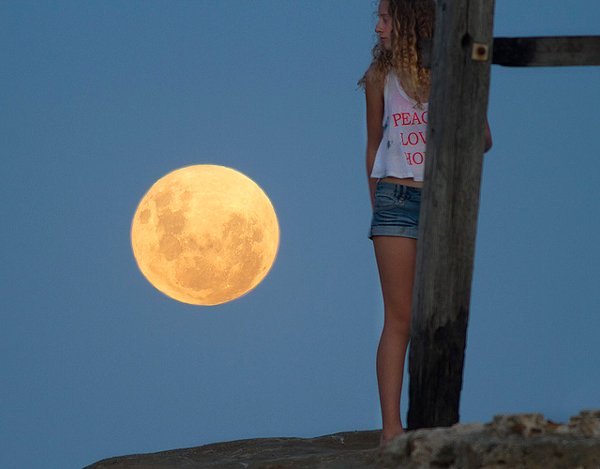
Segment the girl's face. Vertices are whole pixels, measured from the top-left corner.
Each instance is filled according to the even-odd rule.
[[[378,11],[378,22],[375,31],[380,37],[380,39],[386,50],[391,50],[391,44],[390,37],[392,29],[392,24],[391,17],[389,14],[389,0],[381,0],[379,4]]]

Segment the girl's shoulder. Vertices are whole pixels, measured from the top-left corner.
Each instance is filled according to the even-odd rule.
[[[365,84],[365,88],[370,88],[376,90],[383,90],[385,86],[387,74],[382,74],[381,71],[376,68],[375,64],[371,64],[371,66],[367,70],[365,74],[363,79]]]
[[[365,79],[371,81],[371,83],[374,79],[376,75],[376,69],[375,64],[371,64],[365,73]]]

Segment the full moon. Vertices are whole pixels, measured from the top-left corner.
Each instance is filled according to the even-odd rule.
[[[141,271],[151,284],[169,297],[185,303],[200,305],[217,305],[236,299],[256,287],[268,273],[275,259],[279,243],[279,228],[275,211],[269,199],[260,187],[246,176],[230,168],[212,165],[195,165],[173,171],[156,182],[142,199],[134,215],[131,231],[131,240],[134,256]]]

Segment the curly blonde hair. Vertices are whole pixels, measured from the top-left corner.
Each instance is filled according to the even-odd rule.
[[[430,86],[430,71],[423,67],[422,54],[422,43],[424,38],[433,37],[434,30],[436,5],[435,0],[389,0],[389,13],[392,19],[391,45],[392,51],[387,51],[380,40],[372,49],[373,60],[369,68],[370,76],[377,83],[383,83],[389,71],[394,70],[398,77],[402,77],[402,85],[408,95],[414,98],[417,103],[421,106],[421,97],[424,90],[428,90]],[[359,82],[360,86],[365,86],[367,73]]]

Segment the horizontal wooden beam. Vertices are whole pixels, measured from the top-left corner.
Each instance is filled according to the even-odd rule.
[[[577,66],[600,65],[600,36],[574,36],[570,37],[536,37],[514,38],[494,38],[492,63],[498,65],[519,67],[538,66]]]
[[[510,38],[502,37],[494,38],[491,55],[493,64],[505,66],[520,67],[565,66],[579,66],[600,65],[600,36],[564,36],[562,37],[530,37]],[[426,39],[423,45],[423,59],[425,67],[429,68],[431,63],[431,55],[432,39]],[[479,56],[484,58],[484,53],[479,55],[475,49],[467,52],[475,61]],[[472,44],[473,48],[482,46],[489,49],[489,45],[481,44]]]

